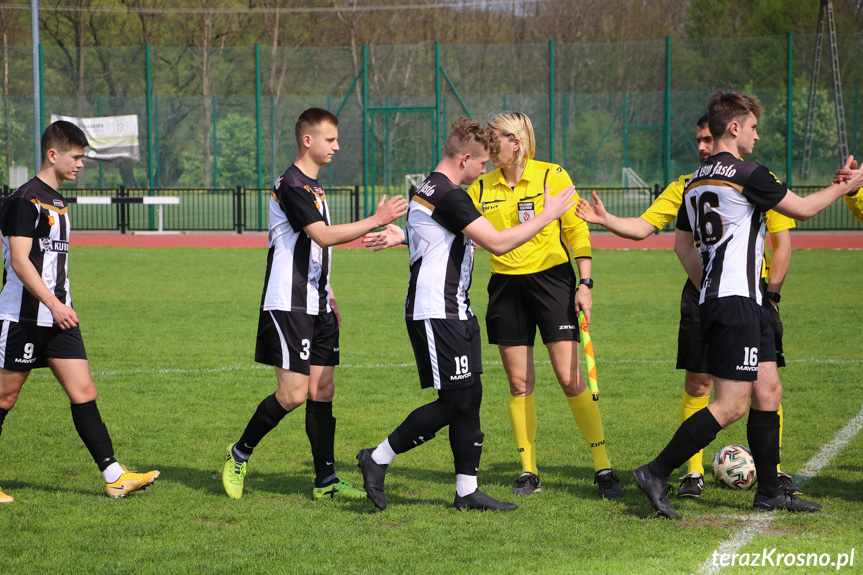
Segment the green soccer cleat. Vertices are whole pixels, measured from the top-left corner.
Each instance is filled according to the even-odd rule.
[[[366,498],[366,492],[356,488],[350,484],[343,480],[339,479],[334,483],[324,487],[315,487],[312,494],[314,500],[333,499],[337,497],[341,498],[358,499],[362,499]]]
[[[241,462],[235,459],[232,452],[233,444],[229,444],[226,449],[225,462],[222,477],[223,485],[227,494],[230,498],[239,500],[242,496],[245,476],[247,472],[247,462]]]

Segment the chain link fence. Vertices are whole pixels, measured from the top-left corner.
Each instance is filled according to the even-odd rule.
[[[153,194],[178,195],[180,190],[244,190],[267,189],[295,157],[294,121],[303,109],[316,105],[339,114],[341,151],[318,178],[326,188],[360,186],[359,217],[368,214],[381,194],[405,193],[405,175],[429,172],[440,153],[449,124],[464,114],[483,122],[496,111],[518,110],[530,115],[537,136],[537,158],[564,165],[579,189],[624,187],[623,167],[653,189],[694,170],[698,162],[694,139],[695,123],[712,91],[736,89],[759,97],[767,109],[759,123],[760,140],[751,159],[763,163],[794,188],[826,184],[839,164],[830,52],[825,48],[815,100],[812,156],[808,180],[802,180],[803,145],[815,44],[814,34],[769,37],[696,40],[681,39],[603,44],[448,45],[438,44],[320,48],[225,47],[207,48],[144,46],[101,48],[41,47],[41,115],[45,126],[53,114],[87,117],[137,114],[141,159],[138,163],[88,163],[72,188],[146,190]],[[10,166],[25,166],[33,176],[34,134],[32,50],[25,46],[3,50],[0,134],[0,184],[10,182]],[[849,154],[859,155],[863,34],[838,36]],[[800,229],[863,229],[856,220],[837,216],[825,224],[802,223]],[[257,215],[246,229],[257,228]]]

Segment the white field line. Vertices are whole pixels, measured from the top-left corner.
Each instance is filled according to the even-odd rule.
[[[157,368],[142,370],[116,370],[94,371],[92,375],[105,377],[116,376],[156,374],[185,374],[216,373],[238,371],[272,370],[271,367],[259,364],[251,364],[244,366],[224,366],[220,367],[187,369],[181,368]],[[370,369],[400,367],[415,367],[416,363],[378,363],[376,364],[339,364],[338,369]],[[604,360],[599,363],[607,365],[611,364],[615,365],[638,364],[646,365],[657,364],[667,364],[674,363],[674,360],[662,360],[634,359],[632,360]],[[787,361],[791,363],[862,364],[863,360],[817,359],[797,359]],[[484,366],[501,366],[501,361],[484,362]],[[551,365],[549,360],[542,360],[535,362],[539,364]]]
[[[834,435],[832,439],[822,446],[819,452],[812,457],[794,477],[795,483],[801,487],[819,474],[822,469],[830,463],[857,434],[863,427],[863,408],[847,424]],[[741,528],[728,539],[722,542],[716,550],[708,556],[701,566],[698,575],[715,575],[721,572],[721,566],[713,563],[713,557],[725,554],[734,554],[751,541],[757,533],[764,530],[775,517],[777,512],[767,514],[752,515]]]

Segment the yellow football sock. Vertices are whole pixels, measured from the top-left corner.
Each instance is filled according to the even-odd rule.
[[[780,458],[780,462],[781,460],[782,435],[783,429],[783,411],[781,403],[778,409],[779,421],[779,438]],[[781,471],[780,467],[780,463],[777,463],[777,471]]]
[[[709,396],[703,397],[698,397],[692,396],[684,391],[680,408],[680,417],[681,423],[698,411],[708,406],[709,402]],[[703,461],[703,449],[687,461],[687,473],[697,473],[704,474]]]
[[[593,401],[591,393],[586,390],[576,397],[567,398],[572,414],[588,445],[594,462],[595,471],[611,468],[611,464],[606,451],[603,428],[597,402]]]
[[[510,396],[509,405],[509,415],[523,471],[538,474],[536,463],[536,440],[537,420],[534,399],[534,394],[521,397]]]

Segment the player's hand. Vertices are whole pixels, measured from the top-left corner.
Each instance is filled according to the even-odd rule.
[[[607,213],[602,202],[595,191],[591,193],[595,203],[591,203],[584,198],[579,199],[576,209],[576,215],[581,219],[588,223],[603,225],[607,216]]]
[[[592,303],[592,299],[591,290],[582,284],[579,284],[576,291],[575,299],[574,299],[576,314],[577,316],[579,311],[584,312],[585,320],[588,326],[590,324]]]
[[[381,198],[376,211],[375,216],[377,223],[376,227],[381,227],[386,225],[403,216],[407,213],[408,202],[400,195],[395,196],[388,201],[385,193]]]
[[[384,230],[377,232],[371,232],[362,237],[362,242],[364,247],[368,248],[372,248],[376,251],[401,245],[405,241],[404,230],[393,224],[387,224]]]
[[[62,330],[67,330],[79,325],[79,320],[75,311],[71,307],[67,306],[58,300],[56,304],[50,308],[53,319]]]
[[[337,320],[337,325],[340,330],[342,324],[342,320],[340,315],[336,301],[335,296],[330,291],[329,299],[329,303],[331,308]]]
[[[853,173],[858,167],[858,163],[853,156],[849,156],[844,166],[834,174],[833,184],[840,184],[851,179]]]
[[[543,214],[547,214],[552,221],[560,218],[568,210],[575,205],[575,201],[576,191],[573,185],[569,185],[554,196],[551,195],[550,187],[546,184],[545,186]]]

